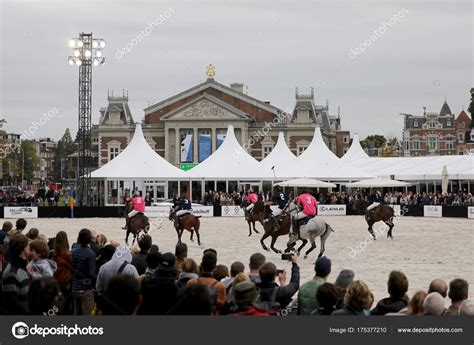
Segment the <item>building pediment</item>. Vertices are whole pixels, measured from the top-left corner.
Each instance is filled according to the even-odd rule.
[[[247,121],[251,119],[251,117],[239,109],[233,107],[217,98],[205,93],[200,97],[182,106],[170,113],[160,118],[165,121],[208,120],[243,120]]]

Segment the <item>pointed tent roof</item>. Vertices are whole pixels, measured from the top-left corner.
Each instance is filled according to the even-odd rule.
[[[444,103],[445,104],[443,104],[439,114],[439,116],[451,115],[452,113],[450,108],[449,105],[448,106],[446,99]]]
[[[92,178],[156,178],[175,179],[186,178],[187,174],[183,171],[177,168],[168,162],[153,150],[146,141],[143,134],[141,123],[136,123],[135,131],[131,141],[121,153],[109,162],[91,174]]]
[[[261,161],[260,164],[265,171],[272,171],[272,167],[274,167],[275,176],[278,178],[290,178],[298,176],[298,169],[296,168],[296,164],[297,158],[288,147],[285,141],[283,132],[279,132],[278,140],[276,144],[270,154]]]
[[[341,161],[326,145],[322,137],[320,129],[316,127],[313,139],[307,149],[299,156],[297,161],[302,169],[302,173],[300,175],[322,179],[347,179],[368,178],[376,176],[368,173],[362,169],[354,166],[350,163]]]
[[[361,146],[358,134],[354,134],[353,140],[351,145],[349,149],[343,157],[341,157],[341,160],[345,162],[352,162],[358,160],[365,160],[369,158],[370,158]]]
[[[258,161],[251,156],[244,150],[236,139],[233,126],[229,124],[225,140],[214,153],[201,163],[187,172],[191,178],[218,179],[233,179],[240,180],[244,179],[269,178],[273,177],[272,172],[264,170]]]

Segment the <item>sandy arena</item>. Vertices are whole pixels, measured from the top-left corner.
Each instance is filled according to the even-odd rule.
[[[465,278],[470,284],[470,298],[474,298],[474,220],[458,218],[417,218],[413,217],[397,218],[393,232],[394,240],[387,239],[385,235],[379,235],[377,241],[371,241],[364,218],[360,216],[333,216],[325,218],[334,229],[327,242],[325,255],[331,259],[333,264],[329,281],[334,282],[340,269],[349,268],[355,271],[356,278],[365,281],[372,290],[376,301],[386,296],[386,281],[391,270],[402,270],[409,279],[409,296],[419,289],[426,289],[433,278],[441,278],[447,281],[457,277]],[[241,261],[248,267],[249,256],[256,252],[261,252],[279,268],[289,268],[288,263],[281,260],[281,255],[263,251],[259,241],[263,230],[261,224],[256,225],[260,233],[248,238],[248,228],[243,218],[236,218],[214,217],[216,218],[201,218],[201,247],[189,240],[190,233],[186,231],[182,238],[189,246],[189,256],[199,261],[203,249],[211,247],[218,251],[218,262],[229,266],[234,261]],[[124,219],[89,218],[91,219],[28,219],[28,228],[35,227],[50,237],[54,237],[57,231],[64,230],[68,233],[70,242],[74,242],[80,228],[86,227],[105,234],[108,238],[124,242],[125,231],[120,228],[124,225]],[[150,234],[162,252],[173,251],[177,241],[177,235],[170,221],[163,219],[161,229],[152,229]],[[314,276],[313,264],[319,252],[319,238],[316,248],[305,261],[301,255],[299,262],[301,269],[301,283],[310,279]],[[278,238],[275,248],[282,249],[286,247],[287,236]],[[161,219],[151,219],[159,224]],[[266,243],[268,247],[271,239],[267,238]]]

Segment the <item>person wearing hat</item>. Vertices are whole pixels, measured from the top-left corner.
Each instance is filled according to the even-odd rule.
[[[305,218],[315,216],[317,213],[317,202],[315,198],[309,192],[309,188],[304,188],[302,194],[298,197],[297,202],[297,206],[302,208],[303,210],[297,213],[297,215],[293,217],[292,222],[293,220],[292,233],[295,235],[297,235],[299,231],[299,225],[301,220]]]
[[[246,201],[247,200],[251,203],[244,209],[246,221],[247,220],[250,218],[250,213],[253,208],[258,201],[258,195],[250,188],[247,193]]]
[[[246,281],[238,283],[235,287],[234,296],[233,302],[236,308],[228,315],[243,316],[247,315],[250,316],[266,316],[270,315],[266,310],[258,307],[254,305],[256,301],[258,296],[258,292],[256,286],[253,282]]]
[[[355,275],[353,271],[348,269],[343,269],[341,271],[336,279],[335,284],[339,289],[339,294],[336,309],[340,309],[344,307],[344,297],[348,287],[353,281],[354,279],[354,275]]]
[[[275,231],[280,229],[279,218],[279,217],[287,205],[288,203],[288,197],[277,184],[273,189],[274,189],[274,193],[271,199],[267,204],[272,205],[278,205],[278,209],[274,210],[272,210],[272,215],[271,220]]]
[[[316,293],[320,285],[325,283],[331,271],[331,260],[325,256],[321,256],[315,263],[315,270],[316,274],[313,279],[301,285],[298,297],[298,315],[309,315],[316,309],[320,307],[319,303],[316,299]]]
[[[142,314],[151,315],[165,315],[172,309],[176,302],[176,297],[178,289],[176,282],[177,271],[175,265],[176,263],[176,259],[173,253],[167,252],[162,254],[158,267],[152,275],[143,279],[141,292],[142,292],[144,302],[141,311]]]
[[[127,229],[130,222],[130,220],[136,215],[140,213],[144,213],[145,211],[145,207],[146,203],[145,202],[145,198],[143,198],[138,190],[133,194],[135,195],[131,202],[132,202],[133,207],[132,211],[128,213],[127,224]]]

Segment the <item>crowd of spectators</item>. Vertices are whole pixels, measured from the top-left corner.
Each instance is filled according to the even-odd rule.
[[[468,299],[469,282],[461,278],[455,278],[448,283],[440,279],[435,279],[424,287],[419,286],[415,293],[408,295],[409,280],[402,271],[390,271],[387,282],[387,297],[376,301],[367,283],[362,280],[350,269],[345,269],[336,274],[332,270],[332,261],[326,256],[318,258],[314,265],[315,277],[302,283],[297,256],[292,255],[286,269],[279,270],[276,263],[267,261],[263,254],[255,253],[248,260],[248,272],[243,261],[235,261],[228,267],[220,263],[218,250],[207,248],[198,259],[189,257],[187,247],[183,242],[177,245],[174,253],[161,251],[148,235],[141,236],[137,250],[132,250],[86,228],[80,230],[72,246],[66,232],[60,230],[55,237],[49,239],[34,228],[27,229],[27,220],[18,219],[15,226],[10,222],[5,222],[0,232],[0,313],[22,315],[220,315],[257,315],[262,316],[285,315],[358,315],[362,316],[377,315],[474,315],[474,302]]]

